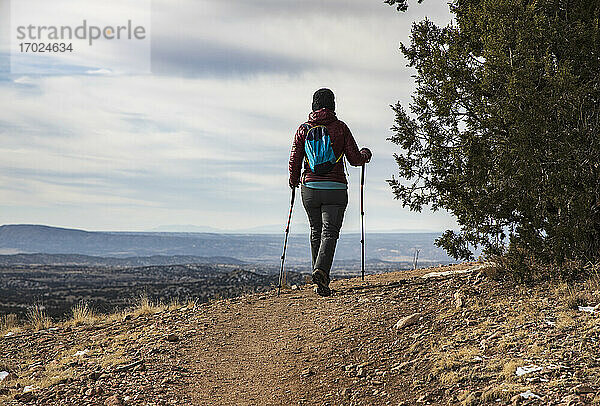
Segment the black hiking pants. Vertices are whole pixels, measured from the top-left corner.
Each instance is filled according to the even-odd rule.
[[[313,272],[317,268],[322,270],[329,276],[336,246],[343,220],[344,215],[348,202],[348,197],[347,190],[343,189],[314,189],[301,185],[301,192],[303,205],[307,213],[311,231],[310,236]]]

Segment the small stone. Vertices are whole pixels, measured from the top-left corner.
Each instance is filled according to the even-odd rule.
[[[0,373],[0,382],[6,382],[15,380],[19,377],[13,372],[3,371],[1,372]]]
[[[585,384],[581,384],[574,387],[574,392],[578,394],[582,394],[595,393],[597,390],[589,385]]]
[[[391,371],[395,371],[403,369],[412,364],[414,361],[410,360],[412,361],[407,361],[396,364],[395,366],[391,368]]]
[[[370,382],[372,383],[371,384],[378,386],[383,385],[384,383],[380,381],[374,380]]]
[[[454,293],[455,305],[458,310],[464,306],[464,302],[462,293],[458,291]]]
[[[104,403],[105,406],[123,406],[123,404],[121,400],[117,395],[113,395],[106,399]]]
[[[541,399],[541,397],[530,390],[528,388],[528,390],[519,394],[520,397],[527,400],[532,399]]]
[[[342,330],[344,327],[343,325],[339,325],[334,327],[327,333],[331,333]]]
[[[415,313],[413,314],[405,317],[401,319],[396,323],[394,327],[397,329],[401,329],[415,324],[419,319],[421,317],[421,313]]]
[[[36,394],[33,390],[22,393],[18,393],[14,395],[14,399],[24,403],[32,401],[36,398]]]
[[[62,385],[71,383],[73,380],[73,378],[71,377],[62,377],[64,378],[60,378],[56,383],[58,385]]]
[[[312,368],[308,368],[304,370],[303,370],[301,374],[304,377],[308,377],[314,374],[314,370],[313,372]]]
[[[169,334],[166,339],[169,342],[178,342],[180,337],[175,334]]]
[[[292,291],[293,290],[298,290],[298,288],[299,290],[298,285],[295,284],[291,286]]]

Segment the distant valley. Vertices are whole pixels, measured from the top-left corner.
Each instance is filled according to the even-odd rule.
[[[212,298],[237,296],[245,292],[260,292],[272,289],[278,282],[283,235],[258,234],[175,233],[93,232],[34,225],[0,225],[0,252],[12,254],[0,256],[0,314],[14,313],[24,317],[33,304],[41,304],[48,314],[56,318],[66,317],[72,306],[82,302],[90,304],[97,311],[108,312],[129,306],[145,294],[152,301],[191,300],[206,302]],[[450,259],[432,243],[438,234],[380,234],[367,234],[366,269],[367,274],[412,269],[415,250],[419,249],[419,267],[451,263]],[[345,234],[340,239],[332,272],[334,280],[360,275],[360,243],[358,234]],[[291,234],[286,259],[289,284],[303,285],[310,272],[308,235]]]

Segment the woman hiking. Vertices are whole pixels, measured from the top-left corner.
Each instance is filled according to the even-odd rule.
[[[346,124],[336,117],[334,93],[329,89],[323,88],[316,91],[313,96],[312,109],[307,121],[297,129],[292,145],[289,163],[289,186],[293,189],[301,183],[301,193],[303,205],[307,213],[311,231],[310,236],[312,259],[312,280],[317,286],[317,293],[322,296],[331,296],[330,284],[330,273],[337,241],[348,201],[347,180],[344,171],[344,158],[353,166],[361,166],[370,161],[372,154],[366,147],[359,151],[355,140]],[[302,165],[304,169],[301,177]]]

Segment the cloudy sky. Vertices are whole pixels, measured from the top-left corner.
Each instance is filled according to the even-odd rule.
[[[150,72],[121,72],[113,66],[136,53],[103,44],[85,49],[90,54],[69,62],[69,69],[58,70],[44,59],[34,73],[11,72],[8,60],[8,0],[0,0],[3,34],[0,69],[0,224],[30,223],[98,230],[149,230],[166,225],[196,225],[228,230],[261,227],[282,230],[288,207],[287,164],[293,134],[309,113],[312,93],[320,87],[330,87],[336,95],[338,117],[348,124],[359,145],[371,148],[375,157],[368,167],[365,199],[368,230],[440,230],[454,227],[454,221],[447,213],[411,213],[394,199],[385,181],[397,171],[392,155],[398,148],[387,140],[394,117],[389,105],[399,101],[408,103],[413,87],[412,73],[397,48],[401,41],[407,41],[412,22],[427,17],[443,25],[450,20],[446,1],[428,0],[403,14],[379,0],[152,0]],[[350,168],[350,199],[344,229],[352,232],[359,228],[359,168]],[[306,232],[306,215],[297,201],[293,231]],[[66,10],[68,1],[62,0],[56,10]]]

